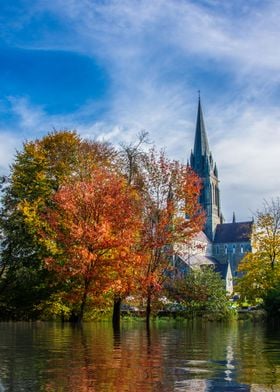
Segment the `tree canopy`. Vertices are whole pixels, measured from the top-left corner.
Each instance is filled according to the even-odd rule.
[[[239,280],[236,290],[240,293],[241,297],[254,303],[255,302],[266,297],[268,291],[278,285],[280,280],[280,200],[278,199],[269,202],[264,202],[263,210],[257,211],[254,228],[253,241],[253,252],[246,255],[239,265],[239,270],[243,275]]]
[[[161,292],[170,268],[170,260],[177,242],[188,243],[203,226],[204,214],[198,201],[202,182],[189,167],[167,158],[165,152],[158,152],[153,148],[144,152],[143,146],[148,140],[145,132],[139,136],[139,140],[118,150],[107,143],[84,140],[74,131],[53,131],[39,140],[25,142],[22,150],[17,152],[8,181],[4,185],[1,212],[1,232],[2,240],[0,278],[0,309],[6,318],[38,318],[47,307],[49,313],[71,315],[82,320],[86,308],[97,305],[100,298],[108,298],[119,303],[126,295],[136,293],[142,295],[147,305],[147,320],[150,314],[152,301]]]
[[[52,255],[44,260],[48,269],[55,271],[64,279],[71,278],[72,284],[70,295],[74,303],[79,304],[79,311],[78,318],[82,319],[85,307],[90,294],[97,295],[113,287],[126,292],[133,284],[132,276],[139,257],[133,251],[138,237],[140,225],[140,206],[138,194],[132,188],[127,186],[125,179],[103,168],[96,168],[91,171],[91,176],[89,180],[76,182],[65,185],[52,197],[53,205],[46,210],[43,217],[48,223],[43,240]],[[128,275],[128,263],[131,273]],[[126,275],[120,279],[123,271]]]
[[[82,177],[98,164],[107,164],[112,149],[108,144],[83,141],[76,132],[68,131],[54,131],[41,139],[25,142],[22,150],[17,152],[15,158],[8,181],[3,191],[1,213],[1,230],[2,234],[1,263],[2,278],[0,282],[0,307],[3,302],[2,314],[8,317],[38,317],[37,307],[41,302],[49,297],[53,291],[57,289],[56,276],[45,268],[44,260],[48,255],[48,251],[40,239],[40,234],[45,228],[46,223],[42,218],[42,211],[52,203],[52,197],[65,182],[74,181]]]
[[[142,190],[143,208],[142,212],[143,216],[143,226],[141,236],[141,249],[145,260],[142,272],[142,281],[141,285],[142,289],[145,293],[147,302],[147,320],[148,322],[151,309],[151,302],[153,298],[160,290],[168,275],[167,272],[171,265],[171,259],[175,243],[180,242],[189,242],[197,232],[201,229],[204,222],[204,215],[199,204],[198,199],[201,187],[200,179],[196,175],[190,168],[175,161],[170,161],[162,151],[158,153],[152,149],[149,153],[145,155],[143,163],[143,185]]]

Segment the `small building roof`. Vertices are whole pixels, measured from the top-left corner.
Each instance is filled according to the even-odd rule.
[[[249,221],[247,222],[243,222],[223,223],[217,225],[215,234],[214,243],[220,243],[241,242],[249,242],[251,239],[253,227],[253,221]]]
[[[203,231],[198,232],[193,238],[193,241],[196,241],[204,243],[208,245],[212,243],[211,242],[207,236]]]
[[[194,268],[200,267],[208,265],[215,265],[216,263],[216,259],[213,257],[208,256],[199,254],[196,254],[192,255],[186,260],[183,261],[189,265],[189,267]],[[182,257],[181,259],[183,260]]]
[[[220,273],[221,277],[224,279],[226,279],[228,269],[230,266],[229,262],[224,263],[220,263],[218,260],[213,257],[206,256],[202,255],[192,255],[187,259],[189,260],[185,260],[181,257],[177,255],[177,260],[178,262],[183,264],[184,265],[189,269],[194,269],[203,267],[208,266],[212,266],[214,269],[214,271]]]

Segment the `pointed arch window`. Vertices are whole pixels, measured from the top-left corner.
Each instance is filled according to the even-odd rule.
[[[211,186],[211,191],[212,199],[211,199],[213,204],[215,204],[215,189],[213,183]]]

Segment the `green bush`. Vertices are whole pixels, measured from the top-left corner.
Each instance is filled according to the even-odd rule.
[[[264,307],[270,316],[275,316],[280,317],[280,281],[276,286],[268,290],[267,294],[264,298]]]
[[[225,285],[219,273],[217,273],[210,268],[190,271],[185,278],[175,280],[168,289],[168,294],[169,298],[184,306],[188,313],[197,316],[219,319],[228,317],[235,313],[235,310],[231,308],[229,300],[225,289]]]

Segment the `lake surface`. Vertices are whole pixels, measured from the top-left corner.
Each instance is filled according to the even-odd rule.
[[[213,323],[197,321],[191,322],[160,322],[152,324],[149,334],[145,328],[145,324],[140,321],[123,323],[119,333],[114,333],[109,322],[86,323],[81,327],[73,327],[69,324],[49,323],[0,323],[0,391],[30,391],[38,392],[67,391],[80,392],[91,391],[98,392],[195,391],[253,391],[257,392],[272,391],[280,391],[280,332],[277,325],[255,324],[249,322]]]

